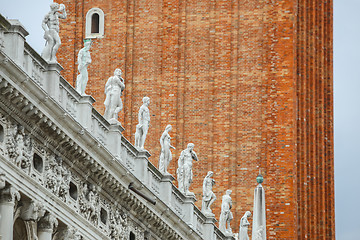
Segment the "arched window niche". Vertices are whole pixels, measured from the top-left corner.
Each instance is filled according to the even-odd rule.
[[[104,13],[101,9],[97,8],[91,8],[87,13],[86,17],[86,21],[85,38],[102,38],[104,35]]]

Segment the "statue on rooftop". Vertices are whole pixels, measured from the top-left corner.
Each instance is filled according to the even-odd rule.
[[[121,99],[122,93],[125,88],[124,79],[120,76],[122,75],[122,71],[118,68],[114,70],[114,76],[110,77],[107,82],[105,86],[105,90],[106,98],[104,103],[105,107],[105,109],[104,118],[110,122],[111,124],[112,122],[116,123],[118,118],[118,113],[122,110],[123,106]]]
[[[216,199],[216,195],[215,195],[212,190],[214,183],[215,185],[215,180],[211,178],[213,176],[213,172],[211,171],[209,171],[204,179],[203,184],[203,192],[202,207],[201,211],[203,212],[205,216],[214,216],[213,212],[212,214],[211,206]]]
[[[138,122],[139,122],[136,127],[135,140],[135,146],[139,149],[144,149],[144,145],[149,127],[150,121],[150,114],[148,106],[149,106],[150,102],[150,98],[148,97],[144,97],[143,100],[143,105],[140,107],[138,115]]]
[[[168,132],[172,130],[172,126],[171,125],[167,125],[160,139],[161,151],[159,161],[159,168],[160,172],[164,174],[168,173],[167,170],[167,168],[169,164],[172,159],[171,148],[174,149],[176,149],[170,143],[171,138]]]
[[[88,73],[87,68],[90,64],[91,62],[91,58],[89,50],[90,50],[91,44],[91,40],[84,40],[84,46],[80,51],[79,50],[77,62],[78,60],[78,67],[79,75],[77,76],[76,85],[76,89],[81,95],[85,95],[85,91],[88,80]]]
[[[192,170],[192,160],[198,161],[198,158],[195,152],[194,150],[193,152],[194,145],[193,143],[189,143],[186,149],[182,151],[180,156],[178,160],[177,179],[178,181],[179,190],[186,195],[194,196],[194,193],[190,192],[189,189],[190,185],[192,182],[193,175]]]
[[[247,218],[251,216],[251,212],[249,211],[247,211],[241,219],[240,221],[239,234],[239,240],[249,240],[248,231],[248,227],[250,224]]]
[[[219,223],[219,228],[226,236],[232,235],[232,231],[230,226],[230,222],[233,218],[233,214],[231,212],[232,205],[232,201],[230,196],[232,192],[232,190],[227,190],[225,195],[223,195],[222,200],[221,211]]]
[[[44,36],[45,41],[46,39],[46,44],[44,49],[41,55],[45,60],[51,63],[57,63],[56,54],[61,44],[61,41],[59,35],[59,18],[66,19],[67,16],[64,4],[52,3],[50,6],[50,12],[47,14],[45,16],[42,23],[42,27],[45,31]]]

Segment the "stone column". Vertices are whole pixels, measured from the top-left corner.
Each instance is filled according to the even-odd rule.
[[[38,223],[38,240],[52,240],[52,237],[54,229],[56,229],[58,225],[58,221],[57,220],[51,213],[47,212],[44,217],[42,217]]]
[[[13,232],[14,212],[14,207],[16,202],[20,200],[20,195],[18,191],[16,190],[11,186],[7,186],[0,190],[0,232],[1,240],[13,240]]]

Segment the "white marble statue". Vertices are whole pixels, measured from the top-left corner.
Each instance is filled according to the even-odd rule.
[[[248,220],[248,217],[252,216],[250,211],[247,211],[241,219],[240,221],[239,232],[239,240],[249,240],[248,232],[248,228],[250,224]]]
[[[194,196],[192,195],[195,195],[191,192],[189,190],[190,185],[192,182],[193,175],[192,170],[192,160],[198,161],[198,158],[195,152],[194,150],[193,152],[194,145],[193,143],[189,143],[186,149],[182,151],[180,156],[178,160],[177,179],[178,181],[179,190],[186,195]]]
[[[150,102],[150,98],[148,97],[144,97],[143,100],[143,105],[140,107],[138,115],[138,122],[139,122],[136,127],[135,140],[135,146],[139,149],[144,149],[144,145],[149,127],[150,121],[150,114],[148,106],[149,106]]]
[[[105,107],[105,109],[104,118],[107,120],[111,123],[117,123],[118,115],[118,113],[122,110],[123,106],[121,99],[122,93],[124,91],[125,87],[124,80],[121,76],[122,75],[122,71],[118,68],[114,71],[114,76],[110,77],[107,82],[105,86],[105,90],[106,98],[104,103]]]
[[[219,224],[219,228],[226,236],[232,235],[232,231],[231,229],[230,222],[233,218],[233,216],[231,212],[232,205],[232,201],[230,196],[232,192],[232,190],[227,190],[225,195],[222,198],[221,212],[220,217]]]
[[[77,62],[78,60],[78,67],[79,75],[77,76],[76,85],[76,89],[81,95],[85,95],[85,91],[88,80],[88,73],[87,68],[90,64],[91,62],[91,58],[89,50],[90,50],[91,44],[91,40],[85,40],[84,42],[84,46],[80,51],[79,50]]]
[[[211,178],[213,176],[213,172],[211,171],[209,171],[203,181],[203,192],[202,207],[201,211],[203,212],[205,216],[214,216],[213,212],[212,214],[211,206],[216,199],[216,195],[215,195],[212,190],[214,183],[215,185],[215,180]]]
[[[159,168],[160,172],[164,174],[168,174],[167,169],[169,164],[172,159],[171,147],[173,149],[176,149],[170,143],[171,138],[168,132],[172,130],[172,126],[171,125],[167,125],[160,139],[161,151],[159,161]]]
[[[50,12],[47,14],[45,16],[42,23],[42,27],[45,31],[44,36],[45,41],[46,39],[46,44],[44,49],[41,55],[45,60],[51,63],[55,63],[57,62],[56,58],[56,54],[61,44],[61,41],[59,35],[59,18],[65,19],[67,16],[64,4],[52,3],[50,6]]]

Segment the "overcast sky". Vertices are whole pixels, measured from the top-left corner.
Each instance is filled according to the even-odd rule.
[[[360,161],[359,153],[360,151],[360,125],[359,121],[360,117],[360,16],[360,0],[334,0],[334,84],[335,90],[334,94],[335,104],[335,165],[336,235],[339,240],[360,240],[360,190],[356,181],[359,177]],[[41,23],[44,15],[49,11],[49,4],[53,1],[49,0],[0,0],[0,13],[6,17],[20,20],[30,34],[26,39],[34,49],[40,53],[44,47],[43,32],[41,27]]]

